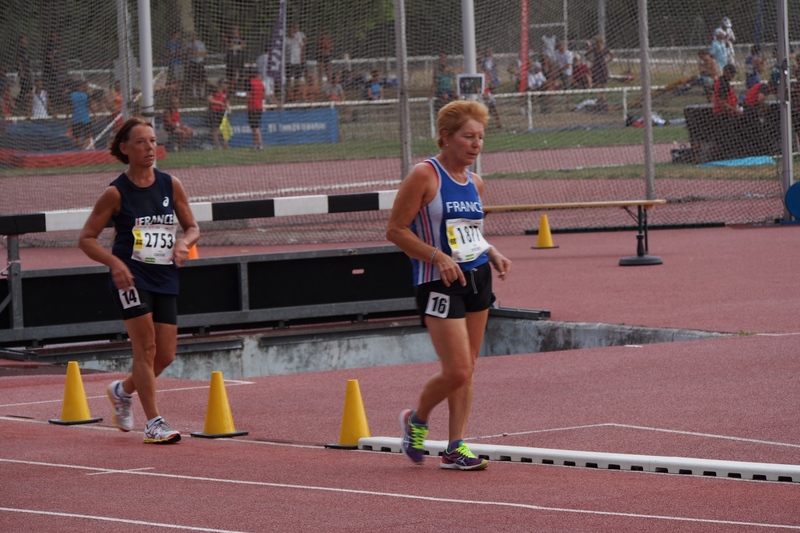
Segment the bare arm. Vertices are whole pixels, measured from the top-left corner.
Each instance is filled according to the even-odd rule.
[[[97,238],[106,226],[111,217],[119,211],[121,198],[119,191],[114,187],[109,187],[99,198],[80,233],[78,246],[89,258],[109,267],[115,286],[119,289],[129,289],[133,287],[133,276],[123,261],[115,256],[108,250],[100,245]]]
[[[172,177],[174,209],[184,233],[183,238],[177,242],[173,255],[173,260],[178,267],[182,266],[188,259],[189,249],[199,240],[200,234],[199,227],[191,210],[186,192],[178,178]]]
[[[434,254],[435,248],[419,239],[410,226],[420,209],[432,201],[436,194],[437,188],[437,180],[434,169],[427,163],[418,163],[400,185],[387,225],[386,237],[410,257],[426,262],[431,262],[439,271],[441,277],[446,286],[450,285],[449,280],[458,279],[462,286],[466,284],[466,280],[462,271],[455,261],[444,253],[439,251]]]
[[[504,256],[493,246],[487,251],[488,258],[491,264],[498,273],[499,278],[504,281],[511,268],[511,261]],[[481,177],[473,173],[473,177],[479,194],[483,204],[483,181]]]

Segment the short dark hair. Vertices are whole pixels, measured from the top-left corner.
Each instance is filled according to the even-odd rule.
[[[129,157],[120,150],[120,144],[129,140],[132,129],[141,125],[153,128],[153,125],[142,117],[132,117],[125,121],[113,138],[110,147],[110,154],[124,164],[129,164]]]

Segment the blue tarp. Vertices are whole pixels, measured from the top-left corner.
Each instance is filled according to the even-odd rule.
[[[715,167],[752,166],[770,164],[775,164],[774,159],[770,156],[751,156],[749,157],[709,162],[697,165],[702,168]]]

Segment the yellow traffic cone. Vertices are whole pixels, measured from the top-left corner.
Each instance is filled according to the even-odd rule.
[[[553,243],[547,215],[542,215],[540,221],[538,233],[537,245],[532,247],[532,249],[546,249],[559,248],[553,244]]]
[[[357,449],[359,438],[370,438],[370,434],[365,411],[360,391],[359,385],[357,380],[348,380],[347,384],[345,400],[339,440],[339,444],[328,444],[325,448],[348,449]]]
[[[62,425],[70,425],[92,423],[102,421],[102,418],[92,418],[89,409],[82,381],[78,364],[76,361],[69,361],[67,367],[66,384],[65,386],[61,419],[49,419],[50,423]]]
[[[188,255],[188,259],[197,259],[200,257],[199,256],[196,244],[189,248]]]
[[[224,438],[237,436],[248,435],[248,431],[236,431],[233,423],[233,419],[224,385],[223,377],[221,371],[214,371],[212,372],[204,430],[201,434],[200,432],[191,433],[191,436],[206,438]]]

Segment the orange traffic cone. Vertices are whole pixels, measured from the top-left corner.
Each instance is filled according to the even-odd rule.
[[[221,371],[212,371],[211,382],[209,393],[207,411],[203,433],[198,432],[192,433],[190,436],[206,438],[224,438],[237,436],[248,435],[248,431],[236,431],[233,422],[232,415],[224,385],[223,377]]]
[[[70,425],[92,423],[102,421],[102,418],[92,418],[89,409],[77,361],[69,361],[67,367],[67,371],[63,402],[61,419],[49,419],[50,423],[62,425]]]
[[[370,434],[365,411],[360,391],[359,385],[357,380],[348,380],[347,384],[345,400],[339,440],[339,444],[327,444],[325,448],[348,449],[357,449],[359,438],[369,438]]]
[[[197,259],[200,257],[199,256],[196,244],[189,249],[188,254],[188,259]]]
[[[559,248],[553,244],[553,243],[547,215],[542,215],[540,221],[538,233],[537,245],[532,247],[532,249],[546,249]]]

